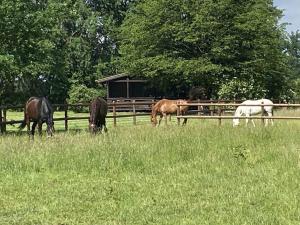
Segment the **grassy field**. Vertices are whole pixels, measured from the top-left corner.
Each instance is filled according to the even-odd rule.
[[[300,224],[300,121],[277,121],[273,127],[241,127],[233,128],[230,121],[225,122],[221,127],[217,126],[217,121],[189,121],[186,127],[177,127],[173,118],[171,125],[152,128],[149,122],[149,118],[145,116],[145,121],[133,127],[131,118],[120,121],[119,126],[113,128],[110,120],[108,124],[109,133],[91,137],[84,129],[82,131],[58,132],[53,138],[37,137],[32,142],[25,134],[11,133],[0,137],[0,224],[51,224],[55,225],[68,224],[220,224],[236,225],[247,224]],[[88,126],[86,121],[82,126]]]

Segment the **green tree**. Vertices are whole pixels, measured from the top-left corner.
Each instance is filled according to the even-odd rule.
[[[5,99],[0,103],[23,103],[29,96],[36,95],[50,95],[51,85],[44,85],[52,81],[52,84],[59,85],[57,77],[61,80],[62,72],[59,68],[61,64],[60,59],[60,55],[57,49],[56,43],[57,33],[57,16],[58,8],[55,2],[49,3],[46,1],[18,0],[14,1],[2,0],[0,10],[0,41],[0,47],[1,63],[4,67],[9,69],[2,71],[3,74],[1,79],[7,82],[2,82],[2,86],[1,99]]]
[[[289,58],[289,63],[291,67],[293,82],[293,86],[295,93],[294,93],[296,98],[299,99],[300,97],[300,35],[299,31],[298,31],[290,33],[286,39],[285,49],[286,53]]]
[[[175,87],[198,85],[206,87],[208,95],[217,97],[226,90],[224,86],[231,85],[235,78],[250,89],[237,94],[237,98],[267,97],[280,98],[284,93],[288,84],[288,67],[286,55],[282,53],[281,47],[282,39],[282,33],[277,24],[282,12],[274,7],[271,0],[253,0],[249,1],[235,0],[209,0],[205,1],[189,0],[153,0],[149,1],[143,1],[135,6],[128,14],[121,28],[120,36],[121,42],[122,64],[124,69],[134,74],[141,74],[154,80],[165,90]],[[256,92],[255,97],[252,92]]]

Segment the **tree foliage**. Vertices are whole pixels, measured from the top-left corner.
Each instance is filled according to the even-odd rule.
[[[209,97],[236,98],[257,98],[261,97],[288,98],[293,91],[299,93],[299,33],[295,33],[288,37],[283,36],[284,30],[277,24],[282,12],[273,6],[272,0],[251,0],[247,1],[237,0],[118,0],[2,0],[0,6],[0,104],[21,104],[29,97],[35,95],[47,95],[52,102],[60,103],[68,99],[81,101],[79,94],[83,87],[90,93],[104,94],[94,82],[97,78],[122,72],[144,76],[152,81],[151,83],[167,96],[181,97],[183,91],[187,92],[192,86],[202,86]]]
[[[280,98],[288,85],[287,74],[288,70],[287,57],[283,54],[281,49],[282,33],[277,24],[282,13],[272,5],[272,1],[258,0],[245,1],[219,0],[215,1],[211,0],[204,1],[190,0],[154,0],[150,1],[143,1],[131,10],[122,26],[122,46],[121,50],[124,68],[134,74],[142,74],[147,77],[167,82],[168,87],[180,84],[189,85],[200,85],[206,87],[210,95],[216,97],[224,93],[226,84],[231,85],[234,79],[238,79],[240,83],[245,84],[245,93],[237,93],[237,97],[267,97]],[[258,93],[253,96],[253,86]]]
[[[298,99],[300,99],[300,35],[299,31],[295,31],[297,32],[292,32],[286,39],[285,51],[289,58],[289,64],[291,68],[292,74],[292,81],[294,89],[294,97]]]
[[[83,0],[67,0],[62,2],[57,0],[41,0],[37,1],[29,0],[18,0],[14,1],[2,0],[0,10],[0,27],[1,31],[0,36],[0,64],[7,70],[3,70],[0,82],[1,84],[0,103],[23,103],[29,96],[38,95],[47,95],[53,102],[63,102],[67,98],[70,89],[72,85],[84,85],[90,88],[96,88],[94,80],[98,77],[113,70],[110,65],[112,44],[107,43],[107,35],[104,30],[104,26],[101,15],[96,11],[91,8]]]

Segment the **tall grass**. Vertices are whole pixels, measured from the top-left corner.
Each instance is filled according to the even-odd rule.
[[[110,127],[108,134],[92,136],[85,131],[64,133],[57,133],[53,138],[37,137],[32,141],[25,135],[14,135],[0,136],[0,224],[229,224],[300,224],[299,194],[300,178],[300,122],[277,121],[273,127],[243,127],[233,128],[228,121],[218,128],[216,121],[191,121],[184,127],[177,127],[174,120],[171,125],[154,128],[147,124],[136,126],[126,124],[115,128]]]

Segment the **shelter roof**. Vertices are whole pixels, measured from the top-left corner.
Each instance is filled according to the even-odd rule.
[[[97,83],[103,83],[109,81],[115,80],[121,78],[130,76],[126,73],[120,73],[122,74],[118,74],[106,77],[96,80]]]

